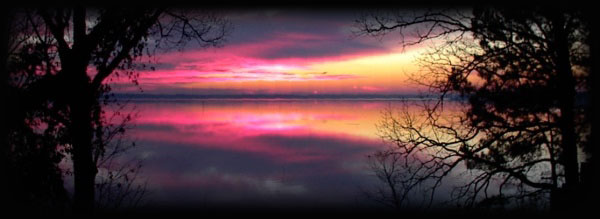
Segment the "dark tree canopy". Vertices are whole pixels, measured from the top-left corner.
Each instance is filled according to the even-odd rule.
[[[137,85],[138,68],[153,64],[143,62],[142,58],[153,57],[156,52],[184,48],[189,41],[200,47],[220,46],[231,29],[230,23],[221,15],[214,11],[138,7],[122,8],[99,8],[91,9],[77,6],[61,8],[19,8],[6,10],[5,27],[6,62],[3,62],[3,87],[7,92],[2,101],[6,103],[6,129],[7,136],[2,136],[3,157],[7,158],[6,168],[10,181],[8,186],[2,188],[11,191],[9,197],[24,197],[28,199],[14,205],[27,208],[56,209],[52,206],[46,207],[33,202],[40,200],[48,201],[50,205],[70,203],[78,213],[91,213],[94,205],[97,169],[113,156],[115,151],[120,151],[120,145],[109,146],[113,140],[122,136],[131,117],[129,115],[121,117],[121,123],[112,121],[103,108],[115,101],[110,97],[110,77],[127,77]],[[72,160],[75,190],[73,200],[69,201],[64,189],[62,179],[64,172],[58,165],[68,155]],[[31,191],[27,188],[38,188],[40,191]]]
[[[397,146],[392,151],[375,156],[379,163],[386,163],[402,158],[404,168],[397,168],[410,173],[397,173],[402,179],[395,190],[412,190],[416,184],[429,186],[432,197],[443,180],[456,171],[468,172],[471,180],[455,189],[452,195],[468,206],[492,200],[542,200],[550,198],[553,209],[575,207],[584,189],[580,170],[579,165],[592,156],[589,152],[584,160],[578,158],[578,149],[587,149],[591,126],[588,109],[591,74],[590,20],[585,10],[536,7],[528,8],[476,7],[472,9],[458,9],[422,11],[411,16],[401,13],[373,13],[357,20],[358,34],[381,36],[398,31],[405,46],[431,42],[435,44],[420,60],[423,71],[413,80],[429,87],[433,94],[439,97],[437,101],[424,104],[424,109],[418,116],[405,110],[398,115],[391,111],[386,113],[379,127],[383,138]],[[449,107],[443,102],[449,97],[459,97],[461,112],[448,113]]]

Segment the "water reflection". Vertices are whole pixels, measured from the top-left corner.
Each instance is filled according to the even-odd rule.
[[[376,183],[365,163],[365,156],[385,146],[376,134],[375,124],[381,117],[381,111],[391,104],[399,104],[393,101],[351,100],[171,100],[164,101],[139,101],[135,104],[139,110],[135,129],[129,133],[141,146],[133,153],[144,160],[144,175],[148,180],[152,195],[148,197],[150,204],[166,206],[173,205],[207,206],[216,205],[256,206],[325,207],[363,204],[358,189]]]

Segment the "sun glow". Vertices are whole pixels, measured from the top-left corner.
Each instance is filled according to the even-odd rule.
[[[417,59],[425,48],[416,46],[404,48],[394,39],[383,41],[366,38],[349,39],[348,25],[352,22],[351,18],[333,22],[313,21],[306,18],[290,18],[283,15],[279,17],[263,17],[259,19],[238,21],[251,23],[240,26],[241,30],[232,36],[234,40],[220,48],[204,49],[191,49],[184,51],[174,51],[156,55],[157,67],[155,71],[141,71],[138,81],[141,87],[148,93],[175,94],[179,93],[192,94],[221,93],[232,94],[382,94],[415,93],[418,88],[415,84],[408,82],[408,75],[418,73]],[[132,86],[126,77],[116,81],[125,89]],[[275,25],[285,21],[286,27]],[[263,32],[257,33],[255,27]],[[306,29],[307,25],[314,28]]]

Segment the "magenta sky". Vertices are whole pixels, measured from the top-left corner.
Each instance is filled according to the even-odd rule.
[[[140,72],[139,83],[145,93],[164,94],[394,94],[415,92],[415,86],[406,82],[406,75],[417,71],[414,60],[422,48],[408,48],[403,50],[394,36],[379,39],[353,36],[352,31],[353,22],[359,15],[359,11],[351,10],[338,11],[316,10],[291,10],[260,10],[226,11],[227,16],[235,27],[223,47],[217,48],[202,49],[189,45],[183,52],[175,51],[156,55],[155,71],[145,70]],[[126,78],[117,78],[115,87],[117,92],[139,92]]]

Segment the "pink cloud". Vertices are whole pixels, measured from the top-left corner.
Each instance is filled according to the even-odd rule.
[[[156,60],[160,63],[166,63],[163,68],[153,71],[140,71],[139,81],[143,88],[147,84],[168,84],[206,82],[234,82],[257,81],[314,81],[355,79],[360,77],[350,74],[327,75],[304,73],[289,73],[293,71],[308,71],[312,64],[329,61],[344,60],[375,53],[371,50],[357,51],[352,53],[334,54],[319,56],[305,56],[299,55],[281,56],[276,54],[300,51],[304,48],[315,49],[328,48],[328,44],[336,40],[339,36],[293,32],[280,32],[273,34],[273,38],[257,41],[227,45],[221,48],[180,52],[173,52],[157,55]],[[131,83],[125,76],[112,80],[116,83]]]
[[[359,76],[348,74],[326,75],[294,73],[286,72],[286,68],[278,65],[271,66],[266,65],[237,70],[224,70],[221,72],[211,72],[191,70],[160,70],[152,72],[141,72],[138,79],[141,84],[149,84],[147,83],[162,84],[190,83],[203,82],[222,82],[267,81],[306,81],[329,80],[339,80],[360,78]],[[113,80],[113,82],[120,83],[131,83],[126,77],[121,77]],[[278,71],[280,67],[283,71]]]

